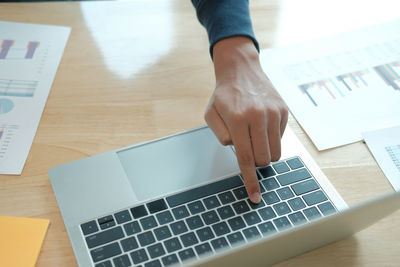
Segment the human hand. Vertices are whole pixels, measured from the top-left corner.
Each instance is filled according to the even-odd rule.
[[[213,56],[216,80],[216,87],[205,113],[205,120],[216,136],[223,145],[234,145],[236,151],[238,162],[245,184],[247,192],[252,202],[257,203],[261,201],[260,189],[255,167],[267,165],[272,161],[277,161],[281,155],[281,138],[285,129],[288,118],[288,110],[284,102],[262,70],[259,60],[259,56],[252,40],[246,37],[232,37],[217,42],[213,48]]]

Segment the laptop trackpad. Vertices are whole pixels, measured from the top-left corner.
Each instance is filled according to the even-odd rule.
[[[118,151],[117,154],[122,166],[139,201],[142,201],[154,198],[221,178],[232,174],[236,174],[240,172],[235,155],[231,148],[222,146],[209,128],[200,128],[148,143],[142,144],[131,148]]]

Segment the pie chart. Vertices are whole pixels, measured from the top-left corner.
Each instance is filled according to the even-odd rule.
[[[0,97],[0,114],[4,114],[9,112],[13,109],[14,105],[15,104],[11,101],[13,100],[7,99],[1,99]]]

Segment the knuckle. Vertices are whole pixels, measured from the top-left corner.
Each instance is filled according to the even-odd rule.
[[[274,161],[278,161],[280,159],[281,155],[281,151],[275,151],[271,153],[271,160]]]
[[[220,139],[220,143],[225,146],[230,145],[231,143],[231,139],[229,135],[228,134],[224,134]]]
[[[250,166],[255,163],[253,163],[253,158],[251,154],[247,153],[242,153],[238,159],[240,165],[245,166]]]

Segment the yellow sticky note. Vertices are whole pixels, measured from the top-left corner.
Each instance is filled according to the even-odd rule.
[[[0,216],[0,266],[15,267],[34,267],[38,258],[49,224],[49,220],[43,219]]]

